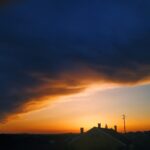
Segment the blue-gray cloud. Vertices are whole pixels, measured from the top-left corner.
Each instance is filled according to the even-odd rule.
[[[84,84],[72,74],[73,71],[77,72],[78,76],[82,76],[81,81],[88,78],[92,79],[94,77],[90,73],[86,73],[84,68],[88,68],[97,74],[97,78],[113,82],[124,83],[135,83],[150,77],[150,9],[149,11],[150,3],[148,0],[126,0],[121,1],[115,0],[111,1],[111,0],[100,1],[96,0],[71,0],[42,0],[29,0],[1,7],[0,7],[0,84],[0,116],[2,117],[6,114],[17,111],[20,111],[20,107],[31,99],[35,99],[47,95],[60,95],[78,92],[85,88],[78,86]],[[55,86],[58,82],[67,84],[65,86]],[[67,73],[67,78],[60,77],[60,74],[64,74]],[[44,88],[46,82],[50,83],[48,87]],[[37,89],[41,86],[43,89]]]

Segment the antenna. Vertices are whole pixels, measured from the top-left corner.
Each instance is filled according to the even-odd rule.
[[[124,124],[124,133],[126,133],[126,115],[124,114],[122,115],[123,119],[122,117]]]

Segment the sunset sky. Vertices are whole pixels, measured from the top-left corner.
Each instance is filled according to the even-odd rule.
[[[50,133],[79,132],[80,127],[84,127],[87,130],[101,122],[103,127],[107,123],[110,128],[117,124],[119,131],[123,131],[123,125],[122,114],[126,114],[127,131],[150,130],[150,32],[150,2],[147,0],[125,0],[121,1],[115,0],[107,0],[103,1],[91,0],[50,0],[23,0],[25,1],[7,3],[0,6],[0,133]]]

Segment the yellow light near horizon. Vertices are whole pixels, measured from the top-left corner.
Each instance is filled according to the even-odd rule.
[[[107,88],[100,89],[100,90],[93,86],[93,89],[87,90],[79,94],[67,96],[65,96],[56,101],[50,102],[43,108],[22,114],[19,115],[18,118],[14,118],[10,120],[6,123],[0,125],[0,132],[23,133],[27,132],[34,133],[55,133],[76,132],[80,132],[80,127],[84,127],[86,131],[95,126],[100,122],[104,128],[106,123],[108,124],[108,127],[112,128],[116,125],[118,125],[118,130],[122,132],[123,130],[123,126],[122,113],[127,112],[127,121],[126,123],[127,127],[127,131],[149,130],[150,124],[150,120],[148,119],[150,112],[148,108],[148,104],[143,106],[144,107],[142,110],[142,101],[138,101],[136,108],[135,105],[135,101],[127,101],[127,98],[122,97],[122,92],[118,93],[118,90],[123,89],[118,86],[111,86]],[[143,113],[141,116],[136,112]],[[125,93],[126,97],[128,95]],[[141,106],[141,110],[139,109]],[[115,93],[111,92],[114,91]]]

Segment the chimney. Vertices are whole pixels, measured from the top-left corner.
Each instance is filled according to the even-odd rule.
[[[108,129],[108,125],[106,123],[105,128],[106,129]]]
[[[80,128],[80,134],[83,134],[84,132],[84,128]]]
[[[117,125],[116,126],[115,124],[114,129],[117,133]]]
[[[101,128],[101,123],[98,123],[98,128]]]

